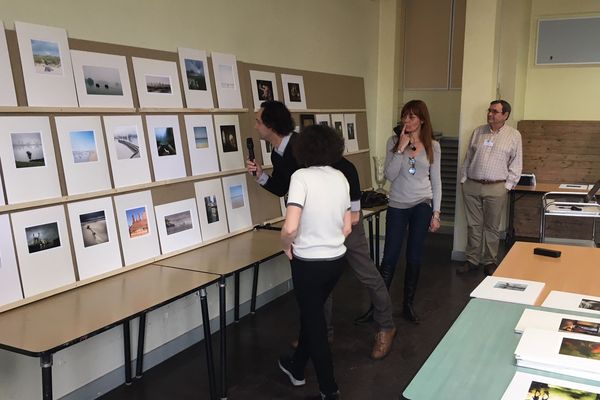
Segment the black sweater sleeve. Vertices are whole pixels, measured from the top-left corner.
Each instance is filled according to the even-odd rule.
[[[294,141],[294,135],[293,133],[284,151],[283,156],[281,156],[274,151],[271,154],[271,159],[273,166],[272,174],[263,187],[273,194],[280,197],[285,196],[288,192],[292,174],[299,168],[298,164],[294,158],[292,149]]]
[[[343,173],[347,180],[349,184],[350,190],[350,201],[357,201],[361,199],[361,190],[359,178],[357,170],[355,166],[351,162],[344,158],[331,166]]]

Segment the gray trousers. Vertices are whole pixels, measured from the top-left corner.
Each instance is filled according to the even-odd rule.
[[[507,191],[504,186],[504,182],[486,185],[470,180],[466,180],[462,185],[468,232],[466,252],[467,261],[475,265],[497,263],[500,238],[500,225],[502,216],[507,198]]]
[[[394,328],[391,299],[382,277],[369,256],[369,248],[365,234],[362,216],[358,224],[352,226],[352,230],[345,242],[347,260],[356,277],[368,290],[374,309],[373,317],[379,329],[387,330]],[[324,307],[324,312],[329,335],[333,335],[332,314],[332,295],[330,295],[326,301]]]

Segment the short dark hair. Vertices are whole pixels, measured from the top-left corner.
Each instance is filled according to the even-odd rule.
[[[344,139],[338,132],[329,126],[321,125],[311,125],[304,128],[303,133],[296,133],[297,136],[294,142],[293,149],[294,156],[299,165],[307,167],[314,166],[329,166],[336,163],[342,158],[344,150]]]
[[[290,112],[284,104],[278,101],[266,101],[261,104],[262,111],[261,118],[263,124],[274,131],[280,136],[286,136],[294,130],[295,124]]]
[[[502,106],[502,112],[504,113],[508,113],[510,117],[511,110],[511,106],[507,101],[500,99],[498,99],[491,102],[490,101],[490,105],[499,104],[503,105]]]

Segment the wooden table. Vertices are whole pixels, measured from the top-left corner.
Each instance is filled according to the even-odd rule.
[[[220,335],[221,399],[227,399],[226,330],[226,323],[225,290],[227,277],[233,275],[235,280],[234,301],[234,321],[239,321],[239,277],[241,272],[249,268],[253,268],[253,277],[251,301],[251,314],[255,313],[259,267],[261,263],[282,254],[282,249],[279,230],[260,229],[251,231],[172,257],[157,262],[162,266],[191,271],[196,271],[220,275],[219,291],[220,295]]]
[[[545,282],[545,285],[535,304],[540,305],[552,290],[562,291],[585,294],[595,296],[600,296],[600,286],[597,281],[600,274],[600,249],[556,244],[540,243],[516,242],[495,271],[494,276]],[[546,248],[561,251],[561,258],[553,258],[533,254],[533,249],[537,247]]]
[[[52,399],[52,370],[53,354],[61,350],[119,325],[123,325],[126,381],[131,382],[131,365],[129,323],[131,319],[199,290],[201,295],[201,308],[205,339],[211,398],[215,396],[215,378],[206,292],[205,288],[219,280],[219,275],[181,270],[155,265],[147,265],[4,312],[0,314],[0,348],[24,355],[41,358],[42,378],[42,399]],[[137,368],[141,376],[143,353],[143,324],[140,319],[140,341],[138,345]]]

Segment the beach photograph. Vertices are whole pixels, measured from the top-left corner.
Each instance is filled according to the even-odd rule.
[[[98,161],[97,147],[96,146],[95,132],[90,130],[84,131],[70,131],[70,137],[71,149],[74,163],[85,163]]]
[[[193,127],[195,143],[196,148],[199,149],[204,148],[208,148],[209,146],[208,142],[207,129],[205,126],[199,126],[197,127]]]
[[[230,189],[230,197],[231,205],[232,209],[240,208],[244,206],[244,200],[243,189],[242,185],[237,185],[233,186],[230,186],[229,191]]]
[[[41,74],[58,75],[62,75],[62,65],[59,47],[59,43],[55,42],[41,40],[31,39],[31,45],[35,71]]]

